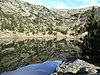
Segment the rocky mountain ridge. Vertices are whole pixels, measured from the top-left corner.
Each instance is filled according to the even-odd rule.
[[[48,33],[46,34],[51,34],[55,35],[58,33],[56,32],[61,32],[63,34],[69,34],[73,33],[75,34],[77,30],[79,31],[83,26],[84,28],[84,24],[86,20],[87,15],[91,9],[91,7],[87,8],[78,9],[74,9],[70,10],[64,9],[56,10],[58,9],[49,9],[43,6],[37,5],[33,5],[26,2],[21,1],[17,0],[0,0],[0,30],[2,31],[7,30],[15,32],[21,32],[27,34],[29,33],[36,34],[40,32],[44,35],[44,34]],[[97,16],[100,16],[99,11],[100,13],[100,7],[96,7],[97,12]]]

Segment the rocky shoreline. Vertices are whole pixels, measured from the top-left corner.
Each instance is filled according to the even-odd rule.
[[[67,59],[66,59],[63,61],[62,62],[56,69],[56,71],[50,75],[100,75],[100,66],[96,66],[93,64],[87,62],[77,57],[71,57]]]
[[[67,34],[65,35],[59,32],[57,32],[57,35],[50,34],[46,33],[44,36],[42,33],[34,34],[34,35],[31,33],[25,34],[27,33],[23,33],[11,31],[5,30],[7,31],[0,31],[0,39],[5,38],[12,38],[16,39],[23,38],[62,38],[60,39],[66,38],[70,40],[78,40],[82,37],[84,37],[84,33],[81,35],[74,36]]]

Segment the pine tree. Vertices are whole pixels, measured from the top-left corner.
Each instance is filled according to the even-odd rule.
[[[84,59],[87,55],[90,59],[93,59],[97,57],[100,57],[99,54],[100,56],[100,45],[99,47],[100,43],[100,18],[97,18],[96,15],[96,10],[94,6],[93,5],[91,12],[91,13],[87,18],[87,20],[85,26],[86,30],[88,33],[89,34],[85,36],[83,42],[80,47],[82,50],[82,55]]]

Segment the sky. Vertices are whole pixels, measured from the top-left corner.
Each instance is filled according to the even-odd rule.
[[[55,8],[62,9],[60,8],[67,9],[75,9],[87,7],[92,6],[100,6],[100,0],[21,0],[32,4],[41,5],[42,5],[48,8]]]

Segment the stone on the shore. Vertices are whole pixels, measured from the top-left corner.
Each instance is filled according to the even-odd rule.
[[[58,75],[61,75],[72,74],[70,73],[75,74],[97,74],[98,70],[100,70],[100,67],[94,65],[87,62],[83,60],[72,57],[70,59],[66,59],[66,60],[62,62],[56,70],[56,71]],[[54,74],[53,73],[53,75],[54,75]]]

